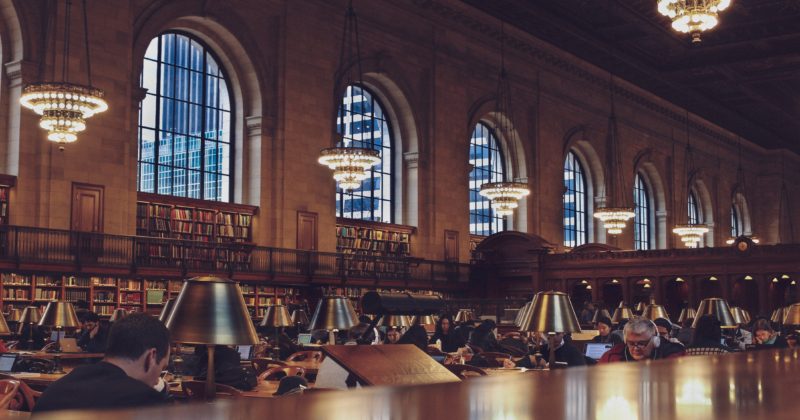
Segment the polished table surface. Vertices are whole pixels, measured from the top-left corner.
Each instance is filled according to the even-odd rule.
[[[104,357],[104,353],[93,353],[81,352],[67,353],[63,352],[59,353],[45,352],[37,352],[19,351],[15,353],[17,353],[22,357],[29,358],[52,359],[56,356],[59,356],[61,360],[72,359],[100,359]]]
[[[800,354],[797,350],[765,351],[715,356],[686,357],[670,360],[640,363],[619,363],[515,375],[490,376],[461,382],[413,386],[381,387],[269,399],[250,398],[156,408],[114,411],[114,420],[153,418],[226,418],[233,419],[256,418],[274,418],[346,420],[363,419],[525,419],[530,418],[555,419],[692,419],[696,418],[733,419],[797,419],[800,408]],[[43,419],[77,420],[110,418],[110,412],[83,412],[59,412]]]

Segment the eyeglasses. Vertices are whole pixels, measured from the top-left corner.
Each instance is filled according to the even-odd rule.
[[[628,341],[627,340],[626,345],[632,348],[642,348],[647,347],[650,343],[652,339],[651,337],[651,339],[639,341]]]

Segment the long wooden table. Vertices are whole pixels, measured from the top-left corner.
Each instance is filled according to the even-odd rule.
[[[329,418],[366,419],[374,417],[412,419],[491,419],[495,418],[610,419],[636,418],[643,419],[746,419],[795,420],[800,406],[800,350],[763,351],[715,356],[686,357],[663,361],[618,363],[538,372],[534,374],[507,375],[479,378],[461,382],[413,386],[371,387],[355,390],[268,399],[256,398],[221,401],[210,404],[188,404],[153,408],[95,412],[87,411],[61,412],[36,418],[62,420],[172,418],[259,418],[268,413],[270,418]]]
[[[67,352],[56,353],[46,352],[31,352],[19,351],[18,353],[20,357],[27,358],[52,359],[58,356],[62,360],[87,359],[101,359],[104,357],[104,353],[97,353],[75,352],[71,353]]]

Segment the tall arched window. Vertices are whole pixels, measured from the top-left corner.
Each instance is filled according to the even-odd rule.
[[[698,201],[694,192],[692,190],[688,197],[688,220],[689,224],[699,224],[702,222],[701,215],[700,211],[699,213]]]
[[[731,205],[731,237],[735,238],[743,234],[742,222],[738,211],[735,205]]]
[[[370,177],[364,181],[358,189],[345,191],[338,189],[336,197],[336,213],[338,217],[391,223],[393,211],[393,183],[392,179],[393,143],[389,121],[380,102],[373,93],[363,86],[350,85],[344,93],[337,117],[338,132],[342,135],[345,146],[369,148],[379,151],[381,156],[381,164],[372,167]]]
[[[481,185],[488,182],[501,182],[505,180],[505,172],[503,154],[499,146],[493,130],[484,123],[478,123],[473,131],[470,142],[469,162],[472,166],[469,176],[469,182],[470,200],[469,204],[470,224],[470,233],[477,235],[490,235],[506,229],[504,217],[497,215],[491,207],[491,202],[479,194]]]
[[[588,207],[586,189],[586,181],[583,168],[580,161],[573,152],[569,152],[564,162],[563,181],[564,179],[563,210],[564,246],[571,247],[575,247],[586,243],[588,220]]]
[[[652,217],[650,203],[650,195],[646,184],[641,176],[637,174],[634,180],[634,204],[635,208],[634,227],[634,245],[636,250],[647,250],[651,249],[651,243],[650,238]]]
[[[231,173],[233,158],[231,120],[233,114],[226,75],[214,55],[201,41],[187,34],[168,32],[160,35],[152,40],[146,50],[140,84],[148,92],[139,107],[138,138],[138,161],[137,184],[139,191],[217,201],[230,201],[232,185]]]

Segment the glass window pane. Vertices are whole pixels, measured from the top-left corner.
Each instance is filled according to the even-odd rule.
[[[470,233],[478,235],[490,235],[506,229],[505,218],[496,214],[491,207],[491,202],[479,194],[481,185],[490,182],[499,182],[506,179],[503,155],[493,131],[490,127],[483,123],[479,123],[475,126],[470,140],[469,161],[472,168],[468,177],[470,193],[469,209],[470,213]]]
[[[564,190],[562,202],[563,208],[563,226],[564,246],[571,247],[579,246],[585,244],[587,240],[588,224],[588,205],[585,178],[582,165],[575,153],[569,152],[565,160],[563,174]]]

